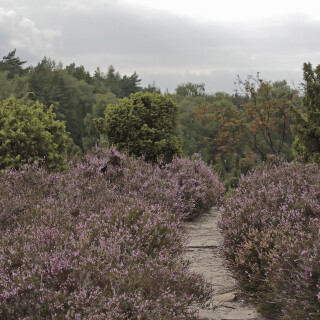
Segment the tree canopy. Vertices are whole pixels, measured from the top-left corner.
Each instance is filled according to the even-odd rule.
[[[239,84],[249,98],[248,102],[241,104],[246,129],[244,133],[251,149],[260,156],[261,160],[265,160],[268,154],[283,155],[287,158],[291,157],[291,152],[290,148],[293,138],[289,129],[292,122],[289,112],[290,105],[295,103],[297,92],[289,87],[285,81],[272,83],[260,79],[258,73],[257,78],[249,77],[244,81],[239,80]]]
[[[184,97],[188,96],[192,96],[194,97],[199,96],[203,96],[205,93],[205,84],[203,83],[197,84],[189,82],[187,83],[183,83],[177,86],[177,87],[175,90],[177,95],[180,95]]]
[[[284,81],[269,82],[257,77],[248,76],[244,81],[238,78],[236,94],[229,94],[221,92],[210,94],[205,93],[205,84],[188,82],[179,84],[172,95],[168,93],[168,97],[178,105],[177,129],[171,137],[179,137],[183,152],[187,157],[199,152],[205,161],[212,164],[223,163],[226,171],[232,170],[242,159],[250,156],[253,163],[266,158],[267,154],[280,154],[290,161],[293,157],[292,152],[292,144],[295,134],[294,151],[296,156],[302,156],[309,161],[317,161],[319,150],[319,131],[317,93],[320,75],[318,66],[314,71],[309,63],[304,65],[305,86],[304,107],[300,106],[301,100],[300,92],[292,88]],[[61,63],[45,57],[34,67],[25,67],[25,61],[17,57],[16,49],[4,56],[0,64],[0,101],[12,97],[20,99],[32,91],[31,99],[47,106],[53,105],[57,120],[65,121],[66,129],[74,143],[73,154],[85,152],[95,146],[105,143],[105,125],[104,112],[108,105],[118,105],[118,99],[128,98],[132,94],[145,92],[161,94],[161,90],[154,83],[144,87],[140,86],[141,79],[136,72],[130,75],[122,75],[111,65],[104,70],[99,68],[92,74],[82,65],[70,64],[65,67]],[[139,148],[130,144],[130,151],[134,154],[151,154],[150,149],[165,149],[164,145],[160,148],[159,139],[168,142],[172,151],[177,146],[175,138],[164,138],[157,133],[150,123],[139,114],[143,127],[137,129],[137,122],[133,126],[134,130],[127,135],[132,140],[132,136],[144,133],[148,139],[139,138],[145,145],[140,144]],[[166,107],[163,109],[170,113],[171,109]],[[128,124],[133,121],[128,115]],[[294,118],[295,123],[290,130]],[[101,128],[99,133],[97,127]],[[168,118],[174,115],[169,114]]]
[[[293,140],[291,133],[289,129],[291,122],[289,112],[289,108],[295,97],[295,92],[285,82],[277,82],[271,83],[256,77],[249,76],[245,81],[238,79],[238,86],[241,91],[242,96],[238,93],[235,95],[236,101],[232,103],[230,99],[222,99],[211,104],[205,103],[195,108],[197,120],[205,118],[209,119],[213,127],[217,128],[217,134],[215,140],[221,153],[229,154],[237,151],[238,154],[242,154],[246,148],[250,149],[259,156],[261,160],[265,160],[268,154],[273,154],[278,155],[283,154],[290,159],[290,146]]]

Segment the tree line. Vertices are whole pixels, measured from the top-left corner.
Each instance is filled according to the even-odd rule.
[[[35,105],[42,110],[50,110],[54,115],[50,116],[52,120],[63,123],[68,134],[67,145],[67,153],[72,154],[84,153],[96,145],[111,143],[128,149],[132,145],[132,153],[149,156],[154,161],[158,154],[154,149],[158,148],[166,156],[166,149],[170,155],[167,159],[183,154],[187,156],[200,153],[203,159],[228,179],[231,183],[236,183],[240,174],[245,173],[258,162],[265,160],[269,154],[279,155],[290,161],[295,157],[301,157],[305,160],[319,162],[320,156],[320,66],[313,69],[311,64],[307,63],[303,65],[304,83],[299,89],[290,87],[286,81],[269,82],[261,78],[259,74],[242,79],[238,77],[235,83],[235,92],[231,94],[220,92],[212,94],[206,93],[204,84],[184,83],[178,85],[173,94],[162,95],[160,89],[153,84],[146,87],[140,86],[141,80],[136,72],[131,75],[122,75],[111,65],[104,73],[98,67],[92,76],[83,66],[77,66],[73,63],[67,66],[45,57],[36,66],[23,67],[27,63],[16,56],[16,49],[0,60],[0,100],[4,101],[11,97],[18,99],[20,104]],[[134,137],[134,145],[127,140],[130,135]],[[2,147],[9,144],[11,138],[2,143]],[[5,136],[3,123],[1,130],[3,138]],[[2,107],[8,106],[8,102],[1,102]],[[146,133],[142,140],[141,131]],[[10,132],[10,123],[6,126]],[[166,127],[171,128],[167,133]]]
[[[19,57],[16,57],[16,50],[12,50],[0,63],[0,99],[3,100],[12,96],[18,98],[22,98],[29,92],[28,98],[34,101],[38,101],[48,107],[52,105],[57,116],[57,119],[66,121],[66,128],[70,135],[74,143],[74,148],[73,152],[81,152],[94,146],[98,135],[94,128],[92,121],[92,117],[102,116],[105,108],[100,106],[106,104],[115,102],[119,99],[141,90],[140,83],[141,81],[136,73],[129,76],[125,75],[123,76],[111,65],[105,73],[98,68],[92,76],[83,66],[77,66],[73,63],[65,67],[51,59],[45,57],[34,67],[24,68],[26,61],[22,61]]]

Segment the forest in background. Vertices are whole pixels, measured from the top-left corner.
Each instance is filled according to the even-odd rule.
[[[280,155],[289,161],[293,159],[292,146],[294,138],[290,130],[292,119],[289,113],[290,106],[294,105],[297,110],[301,109],[302,98],[298,89],[290,87],[285,81],[267,82],[258,75],[243,79],[237,78],[235,85],[235,92],[231,94],[220,92],[209,94],[205,92],[205,84],[186,83],[178,84],[173,94],[166,93],[178,105],[179,111],[178,133],[184,155],[190,156],[198,152],[205,161],[223,176],[225,180],[230,180],[231,185],[236,184],[241,173],[246,173],[254,164],[264,160],[269,153]],[[111,64],[105,73],[98,67],[92,75],[84,66],[77,66],[73,63],[64,67],[61,63],[45,57],[35,66],[24,67],[28,63],[16,56],[16,50],[12,50],[0,63],[0,101],[12,96],[37,101],[48,107],[52,105],[57,119],[65,121],[67,130],[73,142],[68,151],[72,155],[85,153],[93,147],[105,143],[105,140],[95,127],[93,119],[104,117],[104,112],[109,104],[116,104],[119,100],[139,91],[161,93],[154,83],[142,88],[141,80],[136,72],[131,75],[121,75]]]

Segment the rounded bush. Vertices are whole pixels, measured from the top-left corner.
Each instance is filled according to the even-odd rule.
[[[106,133],[109,143],[115,146],[120,150],[127,151],[131,154],[137,156],[145,156],[145,159],[152,162],[156,162],[158,157],[162,155],[166,162],[170,162],[174,157],[183,154],[180,146],[180,142],[177,136],[178,114],[178,107],[167,95],[163,96],[159,94],[146,92],[147,93],[138,92],[127,98],[122,99],[116,104],[111,104],[106,108],[104,122],[105,126],[102,131]]]
[[[53,107],[47,108],[42,104],[38,102],[34,102],[29,104],[15,98],[11,98],[0,102],[0,169],[13,168],[18,168],[25,163],[39,161],[44,162],[47,168],[59,171],[66,169],[65,163],[65,159],[70,141],[64,122],[55,119],[56,115],[53,111]]]

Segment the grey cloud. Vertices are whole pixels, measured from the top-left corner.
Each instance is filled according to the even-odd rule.
[[[51,48],[55,42],[60,36],[60,33],[58,29],[39,29],[34,21],[18,13],[14,10],[8,10],[1,8],[0,11],[0,40],[6,50],[3,54],[6,54],[14,48],[21,52],[26,52],[27,56],[36,58],[40,54]]]
[[[13,49],[13,45],[20,43],[19,56],[33,63],[40,61],[44,55],[67,64],[73,62],[83,65],[92,71],[99,65],[104,72],[111,63],[122,73],[130,73],[136,70],[146,85],[154,80],[162,89],[173,90],[179,83],[188,81],[205,82],[208,92],[222,90],[232,92],[236,75],[255,74],[258,70],[270,80],[283,80],[301,82],[302,68],[303,62],[310,61],[315,64],[320,63],[320,44],[317,40],[320,29],[320,21],[308,21],[305,16],[286,17],[281,20],[257,24],[245,24],[199,23],[166,13],[125,6],[119,1],[105,1],[70,0],[42,1],[32,0],[28,1],[16,0],[14,8],[10,1],[4,0],[5,10],[15,10],[16,15],[11,17],[0,15],[0,40],[6,53]]]

